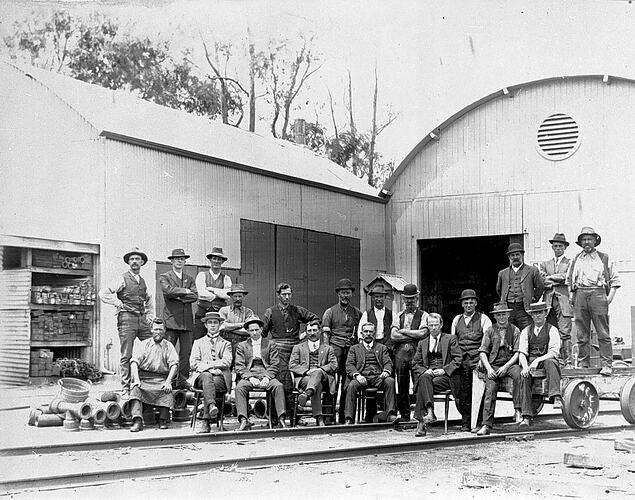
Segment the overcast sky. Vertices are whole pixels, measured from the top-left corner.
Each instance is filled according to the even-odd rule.
[[[231,1],[96,2],[87,0],[78,2],[7,1],[0,8],[4,28],[10,19],[35,9],[66,8],[80,12],[96,9],[136,21],[140,29],[170,37],[179,29],[178,38],[186,45],[189,35],[195,44],[198,30],[214,32],[235,40],[245,39],[248,25],[255,36],[264,39],[273,35],[296,37],[299,31],[316,33],[316,47],[322,57],[323,66],[310,83],[308,93],[301,102],[310,102],[301,112],[307,120],[314,120],[316,108],[323,124],[330,126],[326,88],[331,88],[338,105],[342,102],[347,68],[351,70],[355,87],[354,104],[359,128],[370,126],[373,69],[377,63],[380,84],[379,97],[381,109],[391,104],[400,117],[380,136],[379,151],[398,164],[422,137],[439,123],[466,105],[502,87],[540,78],[574,74],[610,74],[635,78],[635,33],[632,3],[619,0],[536,1],[470,0],[441,2],[423,1],[318,1],[267,1],[253,0]],[[339,105],[338,126],[346,125],[344,109]],[[267,134],[264,120],[258,131]]]

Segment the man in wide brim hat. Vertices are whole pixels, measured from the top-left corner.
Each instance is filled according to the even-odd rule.
[[[213,319],[219,321],[221,324],[224,320],[224,318],[217,312],[209,312],[205,314],[205,315],[201,320],[202,324],[207,324],[207,322]]]
[[[183,248],[179,248],[177,249],[173,249],[171,255],[166,258],[171,261],[178,258],[189,259],[191,256],[187,254],[186,253]]]
[[[555,233],[554,237],[551,239],[547,241],[552,244],[557,243],[561,243],[565,245],[565,247],[568,247],[570,243],[566,240],[564,233]]]
[[[222,247],[213,247],[211,252],[206,255],[206,259],[210,259],[213,257],[217,257],[223,260],[224,261],[228,260],[228,258],[223,252],[223,251]]]
[[[520,243],[511,243],[508,247],[508,249],[506,253],[508,256],[513,253],[518,252],[522,253],[524,255],[525,251],[523,247]]]
[[[134,255],[136,255],[140,256],[143,260],[143,264],[140,265],[144,265],[147,263],[148,259],[147,255],[143,252],[141,251],[137,248],[135,248],[123,256],[123,259],[126,264],[129,264],[129,258]]]
[[[355,290],[355,288],[351,280],[347,278],[344,278],[339,280],[335,288],[335,292],[337,293],[341,290],[351,290],[353,293]]]
[[[402,297],[405,298],[414,298],[419,296],[419,292],[416,284],[408,284],[406,285],[405,285],[402,293]]]
[[[226,293],[231,296],[237,293],[243,293],[241,294],[246,295],[249,293],[244,284],[235,284],[231,286],[231,288]]]
[[[595,247],[599,246],[601,242],[601,236],[591,227],[583,227],[580,233],[577,238],[576,243],[578,246],[582,247],[581,238],[585,235],[589,235],[594,236],[596,240]]]
[[[493,305],[493,309],[489,313],[493,315],[501,313],[511,313],[512,309],[508,308],[506,304],[504,303],[497,303]]]
[[[195,319],[199,320],[208,312],[217,312],[229,303],[229,297],[226,292],[232,287],[232,279],[222,271],[222,264],[228,259],[221,247],[213,247],[211,252],[207,254],[210,264],[210,269],[198,272],[195,281],[198,295],[198,299],[195,314]],[[207,333],[202,322],[196,320],[194,330],[194,339],[202,338]]]

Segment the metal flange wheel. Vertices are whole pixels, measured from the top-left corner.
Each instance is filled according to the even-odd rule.
[[[578,379],[574,379],[566,386],[563,397],[564,403],[563,410],[563,415],[566,422],[570,427],[583,429],[591,426],[594,422],[599,411],[599,399],[597,390],[592,383],[586,380]]]
[[[620,403],[621,411],[625,419],[630,423],[635,425],[635,377],[630,377],[620,391]]]

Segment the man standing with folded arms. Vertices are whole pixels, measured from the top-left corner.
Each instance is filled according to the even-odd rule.
[[[214,247],[210,253],[206,256],[210,262],[210,269],[207,271],[199,272],[196,278],[196,285],[198,296],[197,306],[195,314],[194,335],[195,340],[206,335],[206,330],[201,320],[207,312],[218,312],[220,308],[226,305],[229,299],[227,292],[232,287],[232,281],[230,277],[222,272],[221,266],[228,258],[220,247]]]

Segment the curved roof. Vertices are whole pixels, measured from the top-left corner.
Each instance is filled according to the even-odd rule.
[[[624,81],[635,83],[635,80],[627,78],[609,75],[595,74],[583,74],[581,75],[575,75],[545,78],[531,81],[511,86],[505,87],[482,98],[470,104],[449,117],[438,126],[429,132],[408,154],[400,163],[393,173],[385,183],[382,189],[389,190],[393,186],[398,178],[415,156],[431,142],[438,140],[443,130],[460,118],[483,104],[503,96],[513,97],[514,93],[520,89],[549,82],[572,79],[595,78]]]
[[[128,92],[119,90],[115,91],[87,83],[62,75],[32,67],[26,68],[3,62],[4,69],[17,71],[35,80],[48,89],[90,123],[101,135],[111,139],[144,146],[227,166],[248,170],[265,175],[379,201],[378,190],[335,163],[314,153],[308,148],[283,140],[263,136],[183,111],[169,108],[143,100]]]

